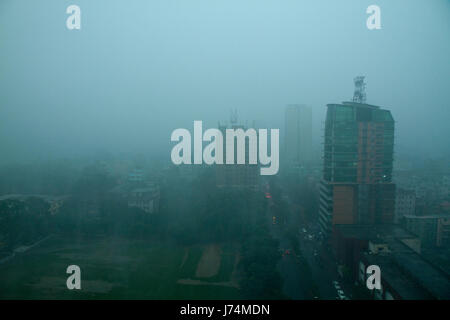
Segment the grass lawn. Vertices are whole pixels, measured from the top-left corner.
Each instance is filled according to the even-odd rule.
[[[203,285],[185,284],[176,283],[181,279],[195,279],[196,270],[203,251],[203,246],[193,246],[188,248],[155,241],[139,241],[115,238],[75,239],[64,237],[53,237],[41,245],[15,257],[10,261],[0,266],[0,299],[240,299],[238,288],[209,284],[207,282],[229,282],[233,269],[237,250],[231,245],[222,245],[221,264],[216,275],[209,278],[202,278]],[[66,267],[73,264],[78,265],[81,269],[81,290],[68,290],[66,286]]]

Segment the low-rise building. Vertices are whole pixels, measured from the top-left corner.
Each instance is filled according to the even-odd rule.
[[[449,246],[450,244],[450,214],[443,214],[439,215],[425,215],[421,216],[411,215],[404,215],[405,227],[410,231],[418,236],[421,240],[422,245],[427,248]]]
[[[421,255],[421,248],[420,239],[412,233],[395,225],[364,226],[360,225],[341,225],[336,227],[335,240],[335,246],[338,262],[349,270],[351,278],[357,280],[365,287],[368,275],[367,270],[368,266],[375,265],[380,268],[381,276],[381,288],[369,290],[369,294],[375,299],[384,299],[388,300],[397,299],[413,300],[436,299],[450,299],[450,278],[448,274],[432,264]]]
[[[60,208],[64,203],[70,196],[68,195],[56,195],[34,194],[8,194],[0,196],[0,201],[8,200],[12,200],[25,201],[31,198],[38,198],[48,203],[50,207],[49,208],[49,212],[53,215],[58,213]]]
[[[159,186],[155,183],[151,182],[132,183],[128,182],[120,185],[111,190],[112,194],[116,194],[127,202],[128,207],[136,207],[148,213],[155,213],[159,212],[159,208],[160,194]]]
[[[398,188],[396,191],[395,214],[394,222],[399,223],[405,215],[415,215],[415,210],[416,196],[414,190],[409,190]]]
[[[443,272],[438,268],[431,264],[420,255],[400,241],[396,240],[385,244],[390,249],[381,253],[376,253],[369,251],[362,253],[359,265],[359,279],[364,285],[368,275],[364,272],[369,265],[378,265],[381,271],[381,289],[374,289],[371,293],[375,299],[384,300],[400,299],[405,300],[422,300],[431,299],[446,300],[450,299],[450,280],[447,274]]]
[[[159,203],[160,197],[159,188],[154,184],[149,184],[144,187],[134,188],[130,190],[129,189],[127,202],[129,207],[137,207],[148,213],[155,213],[159,211]]]

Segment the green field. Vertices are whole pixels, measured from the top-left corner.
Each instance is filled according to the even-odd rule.
[[[237,260],[237,247],[231,244],[215,245],[216,253],[214,275],[207,277],[198,277],[196,273],[201,258],[205,253],[206,246],[199,246],[184,247],[161,242],[128,240],[121,238],[76,239],[56,236],[38,246],[24,253],[16,255],[12,260],[0,265],[0,299],[239,299],[240,295],[234,272]],[[73,264],[81,267],[81,290],[68,290],[66,286],[66,267]],[[208,263],[202,265],[208,267]]]

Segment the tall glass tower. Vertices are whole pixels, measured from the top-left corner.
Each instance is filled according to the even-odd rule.
[[[328,104],[325,126],[323,179],[321,184],[320,193],[319,222],[323,233],[329,236],[335,224],[377,224],[392,223],[394,218],[395,200],[395,186],[392,182],[394,139],[394,131],[395,123],[390,111],[376,106],[358,102],[344,102],[340,104]]]

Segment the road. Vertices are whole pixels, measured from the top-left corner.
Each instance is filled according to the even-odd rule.
[[[299,245],[303,254],[312,272],[314,281],[318,288],[321,299],[328,300],[334,300],[337,296],[337,292],[332,282],[338,280],[337,270],[333,261],[325,261],[323,257],[318,253],[321,251],[317,241],[305,239],[304,236],[299,236]]]
[[[302,275],[300,269],[298,265],[298,260],[293,253],[289,254],[283,254],[277,266],[277,268],[283,280],[283,286],[282,290],[285,295],[294,300],[304,300],[309,298],[304,286],[305,279],[304,278],[305,275]],[[287,249],[291,250],[291,246],[290,242],[284,235],[284,234],[278,225],[272,225],[272,235],[275,239],[279,240],[279,247],[281,252],[283,252]]]
[[[332,281],[339,281],[336,265],[330,254],[319,254],[322,252],[321,243],[315,239],[318,235],[318,229],[314,224],[301,226],[297,236],[301,253],[305,259],[310,268],[313,279],[304,279],[308,275],[301,274],[300,259],[293,252],[289,255],[284,255],[277,266],[284,282],[283,289],[284,294],[293,299],[311,299],[315,298],[308,287],[312,282],[316,285],[318,292],[317,298],[327,300],[335,300],[338,296],[337,291]],[[286,237],[285,225],[272,224],[272,214],[269,212],[272,236],[279,241],[281,250],[292,249],[291,241]],[[296,213],[293,204],[289,198],[285,197],[287,203],[290,210],[287,225],[291,222],[292,218]],[[304,227],[308,231],[305,233],[301,231]],[[313,239],[309,240],[308,235],[312,235]],[[272,206],[268,205],[269,211]]]

